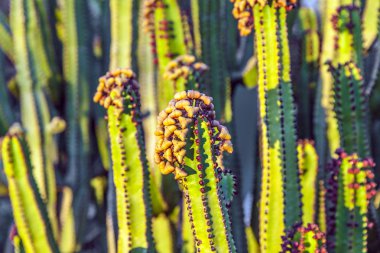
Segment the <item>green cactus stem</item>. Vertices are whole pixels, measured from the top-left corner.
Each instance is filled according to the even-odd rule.
[[[151,45],[154,56],[154,62],[157,66],[158,79],[157,82],[157,98],[159,110],[163,109],[173,96],[176,91],[171,85],[169,81],[163,79],[163,75],[166,67],[171,60],[177,56],[186,54],[188,51],[186,47],[186,38],[180,10],[177,0],[147,0],[144,4],[144,25],[146,32],[150,33],[151,41]]]
[[[334,78],[334,107],[341,137],[341,146],[349,153],[357,153],[360,157],[370,156],[369,144],[367,112],[368,108],[367,101],[364,96],[363,79],[361,72],[357,65],[353,62],[348,62],[344,64],[338,64],[336,67],[330,66],[330,70]]]
[[[368,211],[370,200],[376,193],[375,189],[376,185],[373,181],[374,175],[370,169],[375,165],[371,159],[360,159],[356,154],[349,155],[339,148],[336,152],[338,158],[332,160],[328,168],[329,173],[326,185],[327,189],[326,197],[327,223],[327,234],[328,248],[329,252],[367,252],[368,216]]]
[[[7,57],[13,62],[14,60],[14,54],[13,50],[14,50],[12,42],[12,36],[8,22],[8,21],[5,15],[0,10],[0,48]]]
[[[10,16],[10,23],[12,30],[14,41],[15,64],[17,69],[16,81],[20,92],[21,116],[23,126],[26,130],[26,137],[31,150],[31,160],[33,167],[33,175],[35,179],[42,197],[47,203],[48,212],[55,236],[58,236],[58,223],[56,215],[56,204],[57,198],[54,165],[57,160],[57,148],[51,132],[46,129],[51,119],[48,104],[49,104],[44,90],[47,86],[47,82],[51,75],[51,70],[43,48],[41,32],[38,28],[36,24],[38,18],[35,11],[34,1],[30,0],[26,1],[19,0],[11,1]]]
[[[367,0],[365,6],[362,16],[363,39],[363,47],[365,51],[368,51],[378,36],[379,31],[378,30],[378,21],[380,18],[380,2],[376,0]]]
[[[318,156],[314,147],[314,142],[307,140],[302,140],[298,142],[297,151],[298,149],[298,164],[300,172],[300,179],[302,198],[302,211],[303,209],[302,221],[304,226],[310,223],[315,223],[317,202],[317,188],[318,166]]]
[[[197,91],[190,90],[177,93],[166,109],[159,114],[156,133],[157,137],[155,160],[163,174],[173,173],[176,179],[181,185],[185,202],[195,241],[195,246],[199,252],[208,252],[212,251],[223,252],[236,252],[231,230],[230,218],[228,212],[227,193],[223,185],[223,170],[218,166],[218,161],[223,151],[232,152],[231,137],[226,128],[222,126],[216,121],[211,98]]]
[[[29,152],[26,143],[23,138],[22,134],[13,128],[4,138],[2,142],[2,156],[4,164],[4,170],[7,177],[10,197],[16,226],[24,247],[27,253],[40,252],[59,252],[48,216],[46,207],[39,193],[37,185],[32,173],[32,164],[29,158]]]
[[[319,186],[318,191],[319,189],[318,200],[318,215],[317,220],[320,228],[322,232],[326,233],[327,229],[326,206],[326,191],[323,180],[320,180],[319,182]]]
[[[224,22],[220,21],[226,17],[223,16],[225,7],[224,1],[212,0],[209,1],[195,0],[191,2],[191,12],[194,32],[195,50],[197,57],[206,63],[210,67],[210,71],[205,74],[205,82],[208,86],[208,90],[210,91],[210,95],[214,98],[213,102],[215,106],[216,116],[224,120],[225,116],[225,111],[226,101],[228,81],[227,81],[226,50],[224,50],[224,44],[228,39],[224,37],[225,35]]]
[[[337,13],[333,18],[333,22],[336,33],[335,43],[337,49],[335,59],[328,64],[334,81],[334,101],[333,106],[338,124],[340,136],[340,145],[347,153],[356,153],[361,157],[366,157],[370,156],[369,145],[370,145],[367,127],[368,118],[368,104],[365,98],[362,73],[363,69],[362,48],[362,41],[360,17],[360,7],[353,5],[343,5],[337,9]]]
[[[312,105],[313,105],[311,101],[314,101],[314,95],[317,85],[318,77],[319,55],[320,45],[319,41],[317,13],[313,9],[307,8],[300,8],[298,13],[302,32],[302,56],[301,67],[299,75],[297,90],[297,97],[299,101],[298,123],[299,129],[302,129],[299,133],[299,138],[311,138],[312,134],[312,120],[314,118],[309,116],[313,114]],[[318,115],[319,122],[325,120],[322,116]],[[320,134],[324,134],[323,130]]]
[[[90,151],[89,122],[88,113],[90,105],[88,77],[89,79],[89,57],[90,53],[86,46],[90,42],[89,38],[87,16],[88,11],[87,7],[87,3],[70,0],[61,2],[63,33],[63,73],[67,88],[66,97],[66,114],[68,126],[68,131],[66,132],[68,163],[65,179],[66,185],[72,189],[75,193],[72,200],[65,202],[65,216],[61,214],[61,224],[63,232],[60,242],[61,249],[65,252],[71,252],[67,249],[75,249],[76,244],[80,247],[83,241],[86,222],[85,214],[89,204],[90,195],[89,188],[89,155]],[[65,194],[70,190],[64,190]],[[67,220],[63,218],[67,216]],[[66,251],[62,248],[66,247]]]
[[[10,126],[13,122],[14,118],[14,116],[13,112],[11,108],[9,93],[6,86],[5,65],[5,59],[4,54],[3,54],[0,49],[0,99],[1,103],[0,112],[0,136],[2,136],[6,134],[6,132]]]
[[[315,224],[310,224],[310,223],[304,226],[300,224],[296,224],[294,227],[287,231],[287,233],[284,239],[284,243],[282,245],[282,249],[281,253],[327,253],[326,244],[326,237],[324,233],[320,231],[319,227]]]
[[[324,158],[325,156],[324,148],[326,145],[324,136],[326,136],[328,142],[327,145],[329,149],[329,156],[333,155],[335,151],[340,145],[340,137],[338,129],[338,125],[333,108],[332,94],[333,80],[325,62],[334,58],[336,49],[330,45],[335,40],[336,32],[331,21],[336,13],[336,11],[339,6],[339,1],[322,0],[321,3],[323,11],[321,18],[322,23],[322,38],[320,60],[320,68],[319,72],[321,85],[320,90],[320,95],[317,102],[316,100],[315,127],[317,133],[318,130],[318,135],[316,135],[316,144],[319,155]],[[324,123],[320,118],[324,117]],[[322,167],[324,164],[320,164]]]
[[[136,69],[137,65],[137,42],[136,38],[138,37],[138,18],[140,3],[142,1],[134,0],[127,1],[119,0],[110,0],[111,28],[110,69],[114,69],[123,66],[127,66]]]
[[[360,11],[360,7],[355,5],[341,5],[336,11],[335,15],[333,15],[332,20],[333,26],[335,30],[335,40],[336,56],[332,62],[335,64],[343,64],[352,61],[356,63],[361,70],[363,67],[363,52],[363,45],[361,27]]]
[[[249,1],[239,0],[234,2],[233,14],[239,21],[238,26],[242,35],[248,35],[254,27],[255,31],[255,43],[258,62],[258,90],[259,96],[261,160],[262,164],[262,178],[260,206],[260,246],[261,252],[279,252],[281,248],[281,236],[285,234],[285,229],[288,229],[301,219],[302,214],[299,175],[297,163],[295,120],[293,99],[290,76],[290,62],[286,20],[287,10],[292,9],[296,1]]]
[[[99,79],[99,85],[93,100],[107,109],[107,114],[108,126],[111,144],[112,162],[112,167],[114,174],[114,182],[116,189],[117,212],[118,228],[118,236],[117,249],[119,253],[138,249],[149,251],[153,251],[154,247],[151,228],[151,206],[149,186],[149,171],[145,153],[143,128],[141,122],[140,99],[139,86],[135,78],[135,74],[129,69],[118,69],[108,73]]]

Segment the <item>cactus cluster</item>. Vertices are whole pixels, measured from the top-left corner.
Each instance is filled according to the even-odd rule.
[[[375,163],[380,163],[380,87],[380,5],[378,0],[325,0],[313,1],[279,0],[104,0],[73,1],[5,0],[0,4],[0,252],[35,253],[39,252],[86,253],[98,252],[119,253],[129,252],[190,253],[200,252],[275,253],[342,253],[377,252],[380,247],[380,171]]]

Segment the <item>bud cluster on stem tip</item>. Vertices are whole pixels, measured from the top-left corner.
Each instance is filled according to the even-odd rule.
[[[183,91],[175,94],[174,99],[170,102],[168,107],[160,113],[157,119],[157,129],[155,133],[157,140],[155,151],[155,160],[163,174],[168,174],[172,172],[179,178],[186,176],[186,173],[181,169],[181,165],[183,165],[186,152],[186,136],[188,133],[188,125],[198,117],[206,117],[211,123],[211,128],[217,128],[218,132],[213,141],[220,151],[226,151],[230,153],[233,151],[231,140],[231,136],[226,128],[217,121],[215,119],[215,114],[211,98],[202,93],[192,90],[187,91]]]

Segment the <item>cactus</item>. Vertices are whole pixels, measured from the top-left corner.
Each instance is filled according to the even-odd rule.
[[[150,33],[152,50],[154,57],[154,62],[157,66],[157,70],[158,76],[156,81],[157,85],[156,94],[159,110],[163,109],[166,104],[173,96],[177,90],[171,86],[169,81],[163,80],[163,76],[166,67],[173,58],[188,53],[185,41],[185,33],[179,6],[177,0],[146,0],[144,4],[144,25],[146,32]]]
[[[151,207],[149,191],[149,173],[147,161],[145,155],[145,150],[143,138],[144,134],[141,122],[140,101],[139,87],[134,74],[130,69],[118,69],[108,73],[99,79],[99,85],[93,100],[107,109],[108,126],[111,144],[112,162],[112,167],[114,175],[114,182],[116,189],[117,212],[118,226],[118,239],[117,248],[118,252],[122,252],[140,248],[151,252],[154,248],[151,227]]]
[[[303,215],[302,219],[303,225],[315,223],[316,214],[317,198],[317,192],[318,164],[318,156],[314,147],[314,142],[307,140],[302,140],[298,142],[297,150],[298,152],[298,161],[300,173],[300,179],[302,198],[302,210]]]
[[[224,201],[226,193],[221,184],[223,179],[223,171],[218,165],[218,157],[222,155],[223,151],[232,152],[231,137],[226,128],[222,126],[216,121],[211,98],[197,91],[190,90],[177,93],[166,109],[159,114],[156,133],[157,137],[155,160],[163,174],[173,173],[176,180],[180,183],[188,212],[196,247],[199,252],[217,251],[222,252],[236,252],[231,230],[230,220],[227,208],[228,204]]]
[[[110,69],[114,69],[119,67],[126,66],[131,68],[136,69],[137,65],[137,56],[136,51],[137,45],[136,40],[132,40],[138,35],[137,23],[139,10],[140,1],[136,0],[127,1],[117,0],[110,0],[111,26],[111,38],[110,61]]]
[[[255,252],[371,252],[379,249],[380,241],[373,238],[380,235],[379,200],[372,200],[380,174],[369,157],[379,160],[379,46],[380,10],[378,0],[299,1],[295,0],[187,0],[92,0],[88,1],[0,0],[0,143],[3,149],[0,163],[0,252],[154,252]],[[231,139],[236,136],[233,155]],[[97,80],[100,75],[109,70],[106,75]]]
[[[8,92],[6,88],[5,66],[5,61],[3,53],[2,53],[0,49],[0,99],[2,102],[0,109],[0,135],[4,135],[12,122],[13,122],[14,118],[13,112],[11,108],[10,100]]]
[[[64,78],[67,84],[66,103],[66,114],[68,121],[68,129],[66,137],[67,141],[68,162],[65,182],[71,189],[64,190],[65,194],[71,190],[72,199],[64,207],[67,209],[61,215],[61,221],[63,233],[70,237],[62,237],[60,244],[61,247],[66,247],[67,252],[69,248],[73,251],[76,245],[80,246],[83,242],[83,236],[86,222],[84,215],[88,207],[89,199],[89,154],[90,148],[89,131],[89,121],[87,115],[90,102],[88,84],[88,73],[89,54],[88,50],[83,49],[89,42],[89,36],[86,32],[87,28],[87,4],[84,2],[77,2],[69,0],[61,3],[61,7],[63,19],[63,63]],[[67,218],[63,214],[69,215]],[[74,190],[77,194],[73,195]],[[66,200],[67,193],[64,197]],[[68,238],[69,242],[64,239]]]
[[[326,186],[327,190],[326,196],[327,224],[328,228],[327,233],[328,248],[329,252],[367,252],[368,220],[368,209],[370,200],[376,192],[375,188],[375,184],[372,180],[374,176],[371,169],[374,165],[371,159],[361,159],[355,154],[350,155],[341,149],[336,150],[337,158],[332,160],[328,168],[329,173]]]
[[[255,31],[255,43],[258,60],[258,84],[260,108],[260,125],[261,137],[260,141],[261,147],[262,177],[260,208],[260,248],[262,252],[279,252],[281,248],[281,237],[286,229],[294,225],[301,217],[301,206],[300,187],[297,166],[296,144],[294,107],[291,88],[289,51],[287,35],[286,16],[287,9],[292,9],[294,1],[274,1],[270,4],[266,1],[234,1],[235,5],[233,14],[239,21],[239,27],[241,35],[248,35],[254,27]],[[271,67],[278,66],[278,68]]]
[[[303,38],[302,39],[302,56],[301,69],[299,77],[299,84],[297,88],[297,96],[299,100],[298,126],[298,129],[303,129],[299,134],[301,138],[312,138],[312,118],[308,117],[308,115],[313,114],[311,107],[312,105],[311,101],[315,101],[313,94],[316,89],[319,93],[317,86],[319,58],[319,50],[320,50],[318,30],[318,25],[316,13],[312,9],[306,8],[300,8],[298,15],[299,15],[300,24]],[[319,122],[324,120],[319,114]],[[319,134],[315,130],[316,135]]]
[[[294,227],[287,231],[282,248],[282,253],[315,253],[327,253],[326,246],[326,238],[324,233],[320,231],[318,226],[315,224],[310,224],[303,226],[297,223]]]
[[[347,62],[344,64],[340,64],[336,67],[331,67],[331,72],[334,78],[334,108],[339,126],[341,138],[341,146],[349,153],[358,153],[358,155],[363,157],[369,155],[369,139],[367,127],[367,103],[363,96],[364,92],[363,85],[363,80],[360,70],[354,62]]]
[[[323,11],[322,20],[322,27],[323,37],[321,46],[320,65],[319,73],[320,77],[320,96],[316,104],[316,115],[320,117],[315,119],[315,129],[320,133],[326,131],[327,134],[319,134],[316,139],[316,143],[319,154],[325,156],[324,147],[326,146],[324,138],[325,135],[328,141],[329,157],[334,154],[334,151],[339,147],[340,139],[338,129],[338,125],[333,108],[333,101],[331,101],[333,81],[331,75],[328,70],[328,66],[324,63],[334,58],[335,52],[335,47],[330,47],[335,38],[335,30],[331,21],[339,5],[339,1],[333,1],[323,0],[321,2]],[[325,117],[325,121],[321,121],[321,114]]]
[[[2,155],[4,163],[4,169],[8,180],[10,196],[15,217],[16,226],[26,252],[59,252],[48,216],[46,207],[39,193],[37,185],[32,173],[32,164],[29,155],[29,151],[21,133],[14,128],[4,138],[2,144]]]
[[[47,84],[50,68],[42,51],[42,47],[40,33],[32,23],[38,20],[29,20],[30,15],[36,18],[34,6],[34,2],[29,0],[26,5],[25,1],[17,0],[11,2],[10,22],[14,38],[14,43],[15,63],[18,71],[16,78],[18,87],[20,91],[21,114],[22,122],[26,130],[26,137],[31,149],[31,160],[33,167],[33,174],[41,194],[42,198],[48,202],[48,213],[56,237],[58,233],[58,227],[56,213],[56,200],[57,202],[55,175],[53,165],[57,158],[56,147],[52,137],[52,133],[48,131],[47,126],[50,121],[50,114],[48,106],[48,102],[43,89]],[[36,40],[32,39],[32,36],[36,36]],[[31,23],[26,23],[27,19]]]
[[[369,148],[369,137],[366,132],[368,107],[367,101],[364,97],[363,79],[361,75],[363,66],[362,51],[362,39],[360,29],[360,10],[357,6],[351,5],[344,5],[339,8],[333,20],[335,28],[337,32],[336,40],[337,56],[335,60],[329,63],[334,82],[334,109],[339,128],[340,138],[340,146],[344,148],[347,153],[357,153],[361,157],[366,157],[370,155]]]
[[[224,23],[219,21],[223,18],[224,5],[223,1],[213,0],[208,1],[196,0],[191,2],[191,12],[194,31],[195,50],[197,57],[206,63],[210,67],[210,71],[205,76],[205,80],[211,95],[214,99],[215,110],[217,118],[225,119],[225,101],[228,96],[226,90],[228,85],[227,80],[226,56],[223,48],[225,41],[223,37],[224,32],[223,27]]]
[[[163,77],[167,80],[173,82],[173,87],[178,91],[188,89],[200,89],[200,76],[209,68],[204,63],[195,61],[195,57],[190,55],[183,55],[177,57],[173,60],[169,62],[169,63],[166,67]]]
[[[11,60],[14,61],[14,55],[12,41],[12,37],[7,19],[3,13],[1,11],[0,14],[0,47],[5,55]]]

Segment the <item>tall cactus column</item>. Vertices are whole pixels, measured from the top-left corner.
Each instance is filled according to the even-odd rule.
[[[248,35],[254,27],[255,31],[255,43],[258,61],[259,77],[258,88],[260,107],[260,137],[262,170],[262,187],[260,205],[260,242],[261,252],[279,252],[281,248],[281,238],[284,234],[285,229],[292,227],[295,223],[301,219],[301,205],[299,175],[297,161],[296,141],[294,108],[290,76],[290,62],[286,20],[287,13],[294,5],[296,1],[253,1],[235,0],[233,14],[239,21],[238,25],[242,35]]]
[[[368,209],[371,199],[376,193],[376,185],[373,181],[374,175],[371,170],[374,166],[372,159],[361,159],[355,154],[351,155],[346,153],[341,148],[336,151],[338,158],[332,160],[327,171],[331,172],[328,174],[326,201],[327,207],[327,223],[328,227],[327,236],[328,248],[329,252],[367,252],[368,222]]]
[[[227,208],[228,204],[225,200],[229,199],[228,192],[222,185],[225,173],[218,165],[218,161],[224,151],[232,152],[231,137],[226,128],[220,125],[218,121],[214,120],[215,114],[211,98],[199,92],[190,90],[177,93],[166,109],[159,114],[158,118],[156,151],[155,160],[163,174],[174,173],[175,177],[182,187],[185,203],[198,252],[236,252],[231,230],[230,220]]]
[[[105,107],[107,111],[108,125],[111,145],[112,159],[112,168],[114,172],[114,182],[116,187],[118,230],[118,252],[128,252],[134,249],[153,251],[154,248],[151,230],[151,205],[149,191],[149,171],[145,153],[143,128],[141,122],[140,101],[139,86],[135,78],[135,74],[130,69],[119,69],[108,73],[99,79],[99,84],[97,92],[94,97],[94,101]]]
[[[52,227],[48,216],[47,207],[39,192],[37,183],[32,172],[32,163],[30,159],[30,154],[23,136],[19,131],[11,128],[9,132],[4,138],[2,142],[2,154],[5,174],[6,174],[9,186],[9,192],[13,210],[14,218],[18,233],[21,239],[23,246],[27,252],[59,252],[54,236]]]

